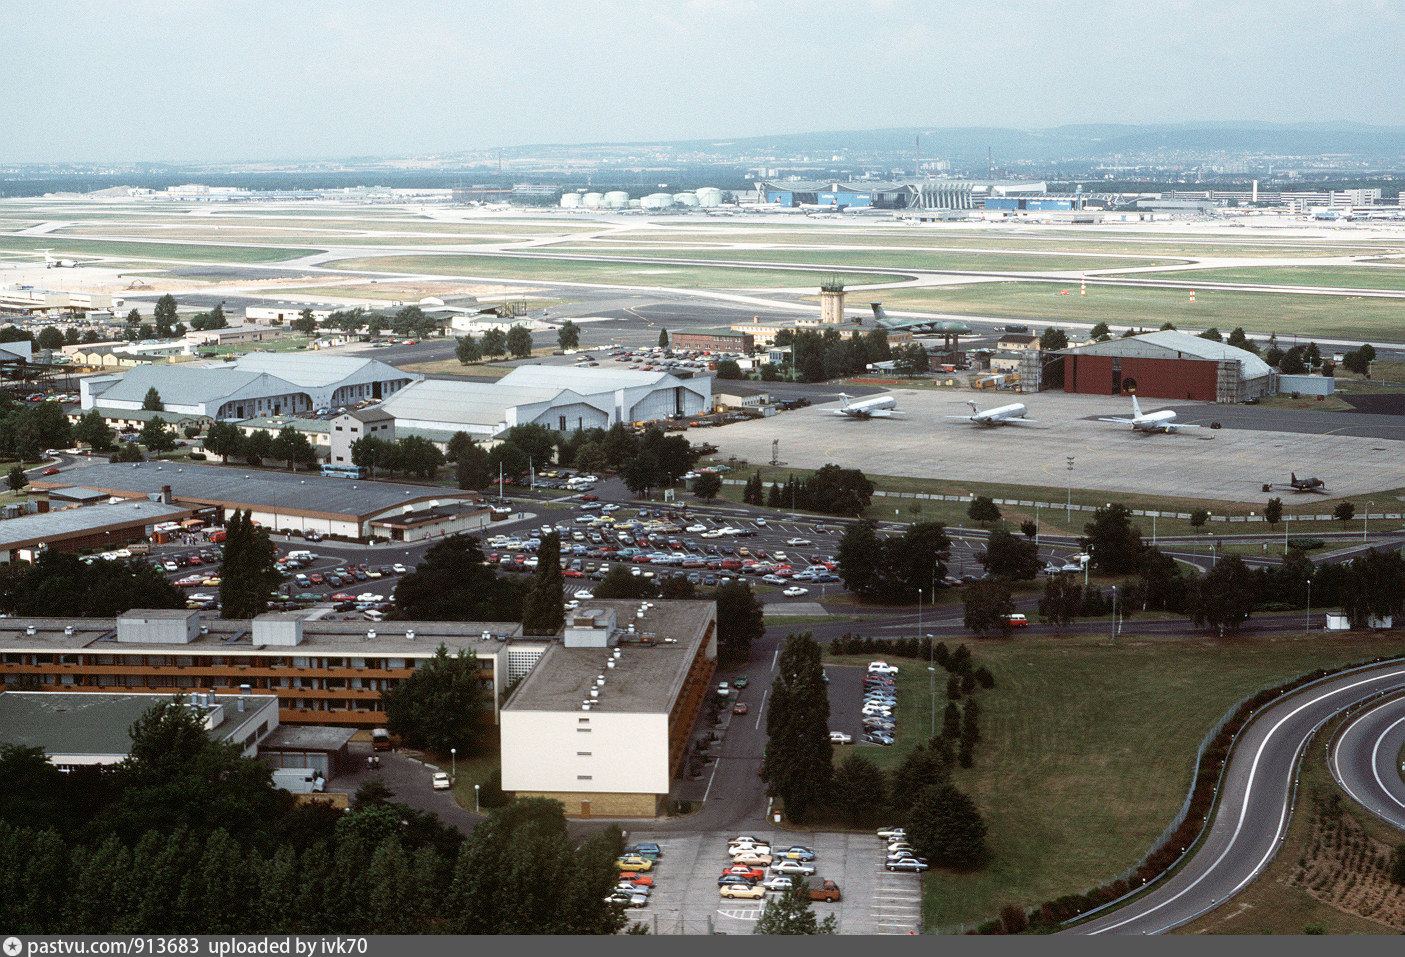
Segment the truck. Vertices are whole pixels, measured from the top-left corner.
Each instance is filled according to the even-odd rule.
[[[838,884],[831,880],[825,880],[818,884],[809,888],[809,896],[811,900],[833,903],[841,900],[841,892]]]
[[[302,794],[322,792],[325,790],[325,781],[318,772],[310,768],[277,768],[272,771],[272,777],[275,785],[294,794]]]
[[[372,746],[374,751],[389,751],[391,748],[391,739],[388,730],[384,728],[376,728],[372,730]]]

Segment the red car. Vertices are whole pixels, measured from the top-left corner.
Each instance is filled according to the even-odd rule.
[[[723,872],[723,876],[728,877],[740,877],[755,880],[760,880],[764,879],[766,871],[762,868],[741,864],[735,864],[726,868]]]
[[[58,474],[61,470],[57,467],[50,467],[43,470],[41,474],[44,475],[51,475]]]
[[[588,502],[593,502],[598,501],[598,496],[592,493],[588,493],[580,496],[581,500]]]
[[[745,715],[748,711],[747,703],[739,702],[734,705],[732,710],[734,715]]]

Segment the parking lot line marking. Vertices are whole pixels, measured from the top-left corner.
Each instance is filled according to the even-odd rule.
[[[775,671],[777,667],[778,662],[779,648],[777,648],[773,655],[773,662],[771,667],[771,671]]]

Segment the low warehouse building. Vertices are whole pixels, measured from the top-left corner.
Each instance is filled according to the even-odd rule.
[[[65,503],[66,507],[0,522],[0,564],[18,560],[31,561],[41,549],[75,552],[87,549],[109,550],[129,543],[148,540],[158,522],[179,522],[192,516],[193,512],[189,507],[171,505],[144,500],[77,506]]]
[[[1277,383],[1273,371],[1259,356],[1242,349],[1173,330],[1167,330],[1078,346],[1064,351],[1064,389],[1068,392],[1102,395],[1133,395],[1155,398],[1235,403],[1276,393]]]
[[[364,540],[377,535],[372,522],[391,518],[404,522],[416,513],[435,511],[435,522],[419,526],[425,537],[475,528],[488,524],[489,510],[479,506],[477,493],[414,485],[330,478],[316,474],[249,470],[207,465],[148,462],[140,463],[96,463],[73,468],[47,482],[38,477],[30,484],[35,491],[64,486],[94,489],[120,499],[170,498],[168,504],[215,509],[219,524],[234,510],[249,510],[253,521],[268,528],[310,531]]]
[[[710,689],[716,662],[716,604],[711,602],[589,601],[588,608],[568,618],[561,643],[552,643],[503,707],[500,717],[502,749],[502,787],[518,797],[546,797],[562,801],[569,816],[654,817],[664,810],[673,778],[682,771],[692,730]]]

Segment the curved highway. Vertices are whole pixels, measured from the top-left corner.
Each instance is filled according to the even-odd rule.
[[[1328,767],[1339,784],[1357,803],[1395,827],[1405,829],[1405,782],[1397,765],[1405,739],[1405,697],[1395,696],[1372,704],[1353,716],[1340,730],[1332,744]]]
[[[1299,759],[1309,739],[1322,724],[1341,711],[1375,696],[1405,689],[1405,660],[1398,660],[1359,668],[1312,684],[1283,697],[1265,709],[1240,735],[1225,770],[1219,802],[1210,828],[1200,848],[1182,869],[1131,903],[1068,929],[1069,934],[1153,934],[1165,932],[1196,918],[1246,887],[1273,858],[1287,829],[1294,802]]]

